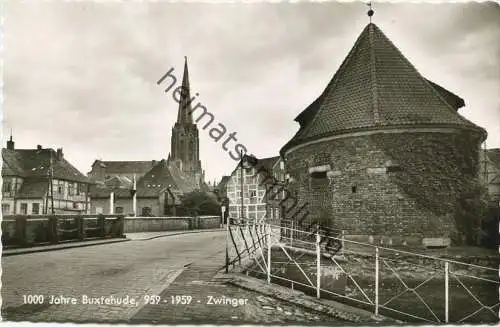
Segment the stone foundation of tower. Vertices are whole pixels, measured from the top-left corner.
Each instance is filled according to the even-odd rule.
[[[426,237],[438,237],[451,238],[459,229],[455,220],[455,209],[460,194],[472,187],[478,171],[478,156],[480,144],[480,136],[472,132],[449,129],[412,132],[397,131],[344,135],[340,137],[294,148],[285,155],[287,169],[294,180],[288,188],[296,191],[300,206],[307,202],[308,217],[302,223],[325,215],[331,223],[331,227],[344,229],[348,235],[373,236],[378,239],[385,238],[404,238],[420,240]]]

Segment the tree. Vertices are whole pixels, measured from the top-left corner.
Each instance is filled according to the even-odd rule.
[[[181,197],[181,204],[186,211],[191,215],[197,216],[202,215],[219,215],[221,211],[220,204],[214,196],[202,191],[196,190]]]
[[[479,183],[475,181],[470,188],[460,193],[456,207],[455,216],[455,220],[458,231],[465,237],[465,243],[468,245],[479,245],[481,242],[481,238],[485,236],[481,227],[483,222],[488,219],[488,213],[487,190]]]

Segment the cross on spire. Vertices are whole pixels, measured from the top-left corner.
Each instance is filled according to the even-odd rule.
[[[372,17],[374,14],[374,10],[372,8],[372,3],[371,1],[366,5],[368,5],[370,9],[369,9],[368,13],[367,13],[369,17],[370,23],[372,22]]]

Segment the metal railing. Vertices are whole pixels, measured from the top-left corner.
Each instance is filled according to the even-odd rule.
[[[240,220],[239,224],[227,225],[228,238],[232,239],[227,245],[233,248],[228,253],[227,263],[244,266],[247,274],[264,279],[269,283],[275,283],[295,289],[299,289],[317,297],[331,299],[372,311],[376,315],[386,315],[401,320],[416,322],[440,323],[461,322],[498,322],[498,309],[500,305],[498,297],[498,268],[488,267],[358,242],[345,239],[343,232],[337,237],[318,232],[307,231],[285,226],[286,223],[258,223],[251,221]],[[328,248],[329,241],[342,245],[340,251],[332,252]],[[257,237],[258,242],[249,242],[251,229]]]

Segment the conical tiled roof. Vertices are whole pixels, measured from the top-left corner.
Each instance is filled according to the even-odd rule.
[[[342,64],[322,94],[305,110],[295,119],[302,126],[295,136],[283,149],[307,141],[331,135],[376,128],[403,127],[411,125],[426,126],[444,125],[476,129],[482,133],[485,131],[458,114],[456,110],[463,105],[463,100],[424,78],[375,24],[371,23],[366,26]]]

